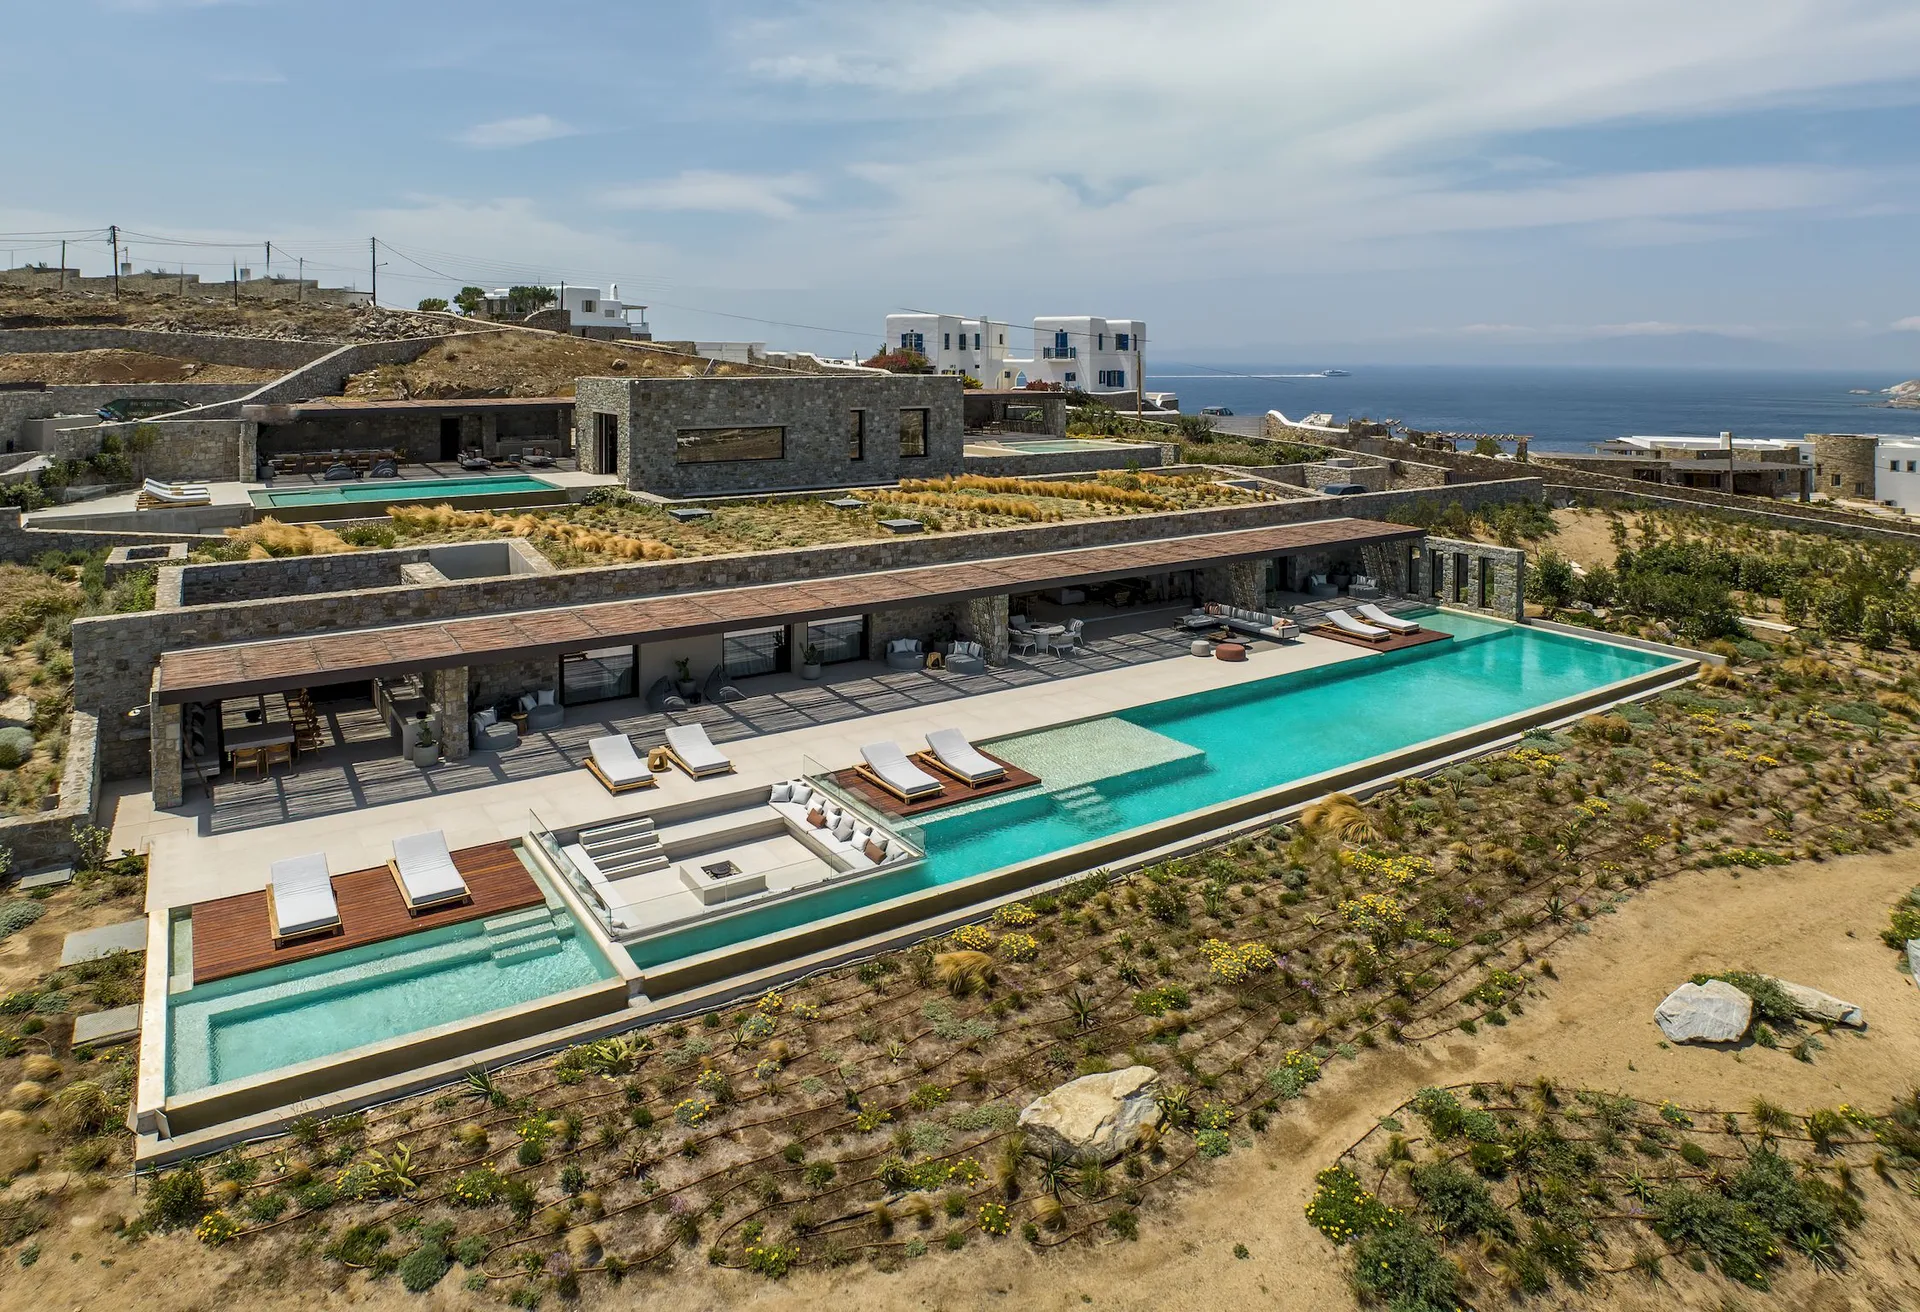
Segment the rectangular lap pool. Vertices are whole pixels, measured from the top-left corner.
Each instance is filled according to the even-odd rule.
[[[992,751],[1045,780],[1040,789],[960,808],[922,822],[928,859],[915,868],[638,942],[629,951],[643,969],[707,952],[922,889],[967,878],[1257,793],[1517,714],[1680,663],[1674,657],[1453,613],[1420,614],[1422,624],[1455,634],[1451,640],[1134,708],[1119,715],[996,741]]]
[[[166,1094],[177,1096],[538,1000],[614,977],[614,966],[563,910],[549,904],[484,920],[452,925],[212,982],[169,996]]]
[[[256,508],[266,510],[311,507],[359,507],[419,501],[448,501],[454,504],[475,504],[471,498],[513,497],[517,503],[566,499],[563,488],[530,475],[507,475],[405,480],[385,479],[285,488],[266,488],[248,493]]]

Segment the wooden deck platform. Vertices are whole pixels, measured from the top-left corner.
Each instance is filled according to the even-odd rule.
[[[1345,633],[1330,625],[1312,627],[1309,631],[1315,636],[1330,639],[1372,651],[1388,652],[1452,639],[1452,634],[1436,630],[1426,629],[1410,634],[1395,634],[1384,640],[1374,641]]]
[[[195,985],[276,965],[397,938],[421,930],[495,916],[543,903],[544,895],[514,851],[515,844],[506,841],[453,851],[452,858],[473,896],[469,902],[409,916],[391,872],[384,866],[334,876],[331,881],[341,917],[342,930],[279,947],[273,943],[265,889],[193,905],[193,978]]]
[[[962,803],[1011,792],[1040,783],[1040,778],[989,753],[980,753],[1006,768],[1005,779],[979,787],[971,787],[929,769],[924,771],[942,782],[943,790],[939,796],[912,803],[906,803],[886,792],[851,768],[835,772],[830,777],[836,785],[855,795],[882,814],[903,818],[914,817]]]

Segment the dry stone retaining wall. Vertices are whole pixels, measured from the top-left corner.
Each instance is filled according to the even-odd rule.
[[[30,871],[41,866],[71,862],[77,853],[71,837],[73,826],[92,824],[100,779],[99,720],[91,712],[77,711],[71,716],[58,806],[55,810],[0,819],[0,847],[11,851],[14,872]]]

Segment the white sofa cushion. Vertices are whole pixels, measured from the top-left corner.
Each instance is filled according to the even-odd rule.
[[[851,818],[843,813],[834,825],[832,830],[834,837],[842,842],[850,842],[854,831],[854,823]]]
[[[780,782],[772,785],[770,801],[776,803],[789,802],[793,794],[793,785],[789,782]]]
[[[494,709],[488,708],[474,713],[473,720],[476,726],[483,727],[488,727],[498,722],[498,714]]]

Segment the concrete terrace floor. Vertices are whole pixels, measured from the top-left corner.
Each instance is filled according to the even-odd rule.
[[[420,770],[384,741],[308,754],[298,774],[276,773],[265,782],[225,783],[208,800],[197,787],[185,807],[156,812],[139,780],[112,787],[102,802],[113,828],[113,846],[149,852],[148,908],[152,911],[263,887],[271,860],[323,851],[335,873],[382,864],[395,837],[440,828],[453,848],[522,837],[538,818],[547,828],[566,829],[703,801],[751,805],[777,780],[857,762],[861,746],[888,738],[916,751],[930,730],[959,725],[977,742],[1115,712],[1138,705],[1369,656],[1365,649],[1312,636],[1285,645],[1253,641],[1242,664],[1193,657],[1171,610],[1089,621],[1089,646],[1074,656],[1019,657],[980,676],[887,670],[873,662],[835,668],[840,676],[810,683],[788,675],[750,680],[742,702],[661,716],[632,699],[573,709],[561,730],[529,735],[514,749]],[[698,721],[734,760],[736,773],[699,782],[670,770],[654,789],[614,797],[582,768],[588,739],[612,731],[632,734],[639,751],[661,741],[670,724]]]

